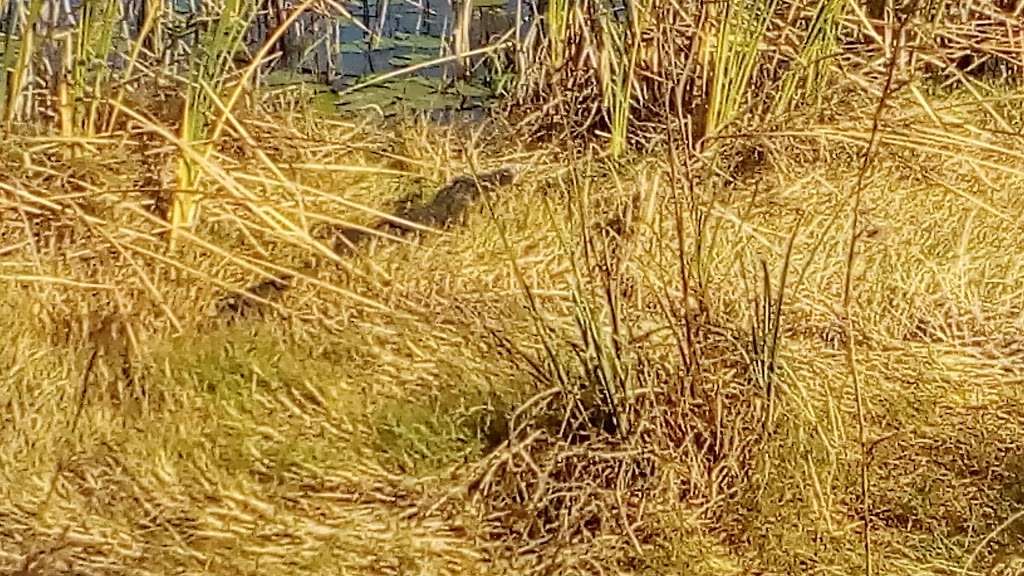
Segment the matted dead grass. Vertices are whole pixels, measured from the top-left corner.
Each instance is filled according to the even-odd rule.
[[[279,181],[243,147],[226,146],[214,161],[225,171],[184,251],[163,253],[159,220],[146,216],[147,154],[161,148],[142,134],[92,141],[95,160],[63,160],[57,143],[16,135],[3,161],[2,312],[0,476],[0,568],[13,573],[418,574],[547,573],[849,573],[863,569],[857,416],[841,302],[849,234],[850,199],[869,122],[807,127],[759,137],[764,160],[735,182],[685,181],[666,155],[609,163],[584,150],[523,150],[483,131],[408,125],[383,129],[296,118],[243,118],[289,180]],[[1024,506],[1024,422],[1021,198],[1024,158],[1016,137],[988,129],[984,113],[946,104],[974,123],[931,132],[932,116],[897,101],[863,191],[851,306],[856,368],[864,393],[873,558],[877,574],[948,574],[964,567],[973,574],[1024,548],[1021,523],[995,530]],[[517,183],[472,213],[466,226],[401,242],[379,241],[339,259],[321,237],[270,228],[257,208],[268,205],[307,224],[363,221],[412,189],[431,190],[451,176],[507,164],[523,169]],[[600,296],[610,280],[616,291],[625,371],[640,384],[629,397],[639,433],[619,436],[572,420],[593,406],[544,381],[555,365],[573,369],[581,299],[593,306],[600,331],[613,331]],[[760,288],[759,257],[775,282],[795,228],[772,392],[763,400],[749,335]],[[256,317],[228,323],[210,312],[219,297],[277,273],[297,278]],[[681,290],[675,205],[700,208],[708,223],[699,251],[692,219],[682,218],[683,249],[703,276],[701,289]],[[695,327],[703,395],[684,403],[677,334],[685,319]],[[545,360],[545,342],[557,344],[555,360]]]

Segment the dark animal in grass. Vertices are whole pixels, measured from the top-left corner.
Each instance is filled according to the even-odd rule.
[[[431,201],[417,205],[411,196],[400,201],[392,219],[384,219],[364,229],[350,228],[335,228],[335,250],[342,253],[350,250],[376,235],[373,230],[398,236],[417,230],[417,226],[410,226],[407,222],[423,227],[444,229],[465,218],[467,209],[480,199],[481,195],[511,184],[515,177],[515,171],[508,167],[474,176],[463,176],[455,179],[440,189]],[[244,318],[262,314],[266,307],[264,303],[254,299],[245,294],[233,294],[219,300],[216,307],[216,317],[228,319]],[[294,276],[285,275],[277,279],[264,280],[246,288],[246,292],[267,301],[277,301],[290,286]]]
[[[416,204],[414,196],[408,196],[399,201],[392,219],[383,219],[363,229],[340,227],[335,230],[336,236],[335,250],[343,254],[376,235],[374,231],[390,234],[394,236],[402,236],[423,227],[427,228],[446,229],[455,223],[464,221],[468,209],[481,198],[481,195],[512,184],[515,178],[515,172],[512,168],[506,167],[497,170],[481,174],[476,177],[470,176],[462,176],[455,179],[440,189],[429,203]]]

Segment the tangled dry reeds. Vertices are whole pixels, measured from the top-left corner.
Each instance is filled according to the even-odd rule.
[[[282,571],[567,573],[606,570],[747,570],[861,569],[857,420],[843,349],[852,333],[865,395],[872,551],[878,570],[936,574],[964,562],[985,530],[994,534],[973,562],[981,566],[1019,540],[1015,526],[994,532],[1019,503],[1020,468],[1014,457],[1020,431],[1018,266],[1017,145],[991,114],[1010,119],[1013,100],[978,103],[970,95],[913,110],[907,98],[878,129],[881,152],[863,190],[851,329],[839,308],[846,257],[841,229],[862,151],[871,137],[866,121],[762,136],[760,163],[729,179],[686,180],[700,159],[647,158],[630,167],[590,154],[522,153],[459,131],[414,126],[393,136],[325,120],[242,119],[270,159],[296,176],[282,183],[240,144],[210,159],[239,190],[208,191],[202,221],[175,253],[164,252],[166,223],[146,212],[149,197],[131,182],[153,146],[120,139],[63,142],[36,136],[12,137],[4,186],[5,355],[5,454],[4,565],[38,574],[64,569],[163,571],[182,564],[210,571]],[[511,162],[527,167],[511,190],[469,212],[468,227],[406,243],[381,243],[343,258],[319,251],[315,239],[270,229],[257,208],[264,204],[312,223],[371,220],[370,208],[448,180],[447,170],[470,172]],[[294,274],[293,287],[260,318],[224,326],[206,312],[220,296],[283,273]],[[62,145],[108,150],[105,163],[66,160]]]
[[[912,81],[973,85],[981,78],[1017,84],[1021,68],[1021,7],[1006,7],[997,2],[875,3],[871,6],[837,1],[753,1],[724,3],[690,2],[548,2],[548,27],[536,30],[524,40],[529,59],[522,64],[523,77],[518,87],[517,102],[525,105],[533,134],[600,134],[610,138],[613,150],[622,150],[627,138],[633,146],[656,148],[666,143],[666,126],[675,126],[679,140],[701,149],[718,138],[757,131],[766,125],[791,124],[803,115],[792,113],[811,104],[819,112],[864,91],[878,96],[891,59],[896,59],[898,84]]]

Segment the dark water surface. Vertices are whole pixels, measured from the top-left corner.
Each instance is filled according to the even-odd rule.
[[[277,47],[283,54],[264,77],[267,85],[274,87],[302,84],[322,93],[339,93],[372,77],[415,64],[430,61],[451,53],[451,36],[456,11],[462,9],[456,0],[342,0],[342,4],[358,23],[346,18],[308,13],[299,18]],[[495,78],[485,70],[464,82],[444,82],[454,77],[454,62],[423,68],[370,88],[335,99],[341,110],[376,106],[382,109],[400,105],[417,110],[443,110],[479,107],[482,102],[493,95]],[[515,26],[517,13],[523,26],[528,25],[536,11],[535,0],[474,0],[470,30],[471,49],[488,45]],[[202,0],[167,0],[170,16],[167,29],[175,54],[191,52],[198,37],[195,21],[204,16],[206,3]],[[279,18],[297,4],[299,0],[271,0],[265,4],[271,7],[258,15],[245,37],[251,51],[260,46],[274,29]],[[44,10],[39,27],[44,31],[76,26],[83,0],[45,0]],[[144,0],[122,0],[121,20],[114,46],[126,51],[129,38],[136,36],[144,20]],[[9,0],[0,16],[0,33],[4,31],[27,13],[31,0]],[[331,100],[325,95],[319,102],[326,107]],[[122,63],[115,61],[109,64],[116,69]]]

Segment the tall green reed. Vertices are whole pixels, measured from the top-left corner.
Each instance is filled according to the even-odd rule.
[[[829,56],[834,53],[838,43],[839,25],[845,13],[846,2],[842,0],[819,0],[807,29],[795,63],[785,73],[774,103],[775,113],[784,113],[793,107],[794,103],[808,98],[816,102],[820,101],[821,90],[825,87],[828,80]]]
[[[556,68],[562,64],[564,60],[568,34],[568,27],[571,11],[575,4],[570,0],[549,0],[545,16],[545,28],[547,35],[547,47],[552,66]]]
[[[216,22],[204,31],[194,49],[189,66],[189,82],[185,96],[179,135],[183,146],[199,146],[207,150],[213,144],[207,141],[208,131],[213,125],[215,114],[221,107],[220,98],[229,77],[233,57],[243,46],[245,33],[255,13],[255,4],[246,0],[225,0],[216,4],[207,4],[209,20]],[[198,190],[200,175],[200,169],[188,154],[182,154],[179,159],[177,171],[177,191],[173,196],[168,220],[172,227],[171,246],[175,243],[175,230],[192,226],[197,222],[199,206],[202,196]]]
[[[7,24],[7,31],[3,44],[3,70],[0,74],[0,105],[7,130],[11,130],[14,122],[19,119],[19,107],[22,103],[22,92],[26,85],[31,69],[31,62],[35,47],[35,28],[43,9],[44,0],[31,0],[26,14],[23,2],[15,2],[10,8],[10,20]]]
[[[110,65],[116,28],[121,22],[121,2],[117,0],[83,0],[75,35],[73,59],[70,71],[70,93],[73,100],[73,123],[80,135],[93,136],[101,119],[101,96],[105,95],[107,84],[111,78]]]
[[[735,119],[751,97],[754,77],[761,59],[761,46],[780,0],[731,0],[711,8],[717,15],[717,32],[714,45],[710,88],[705,124],[706,134],[715,135]]]

